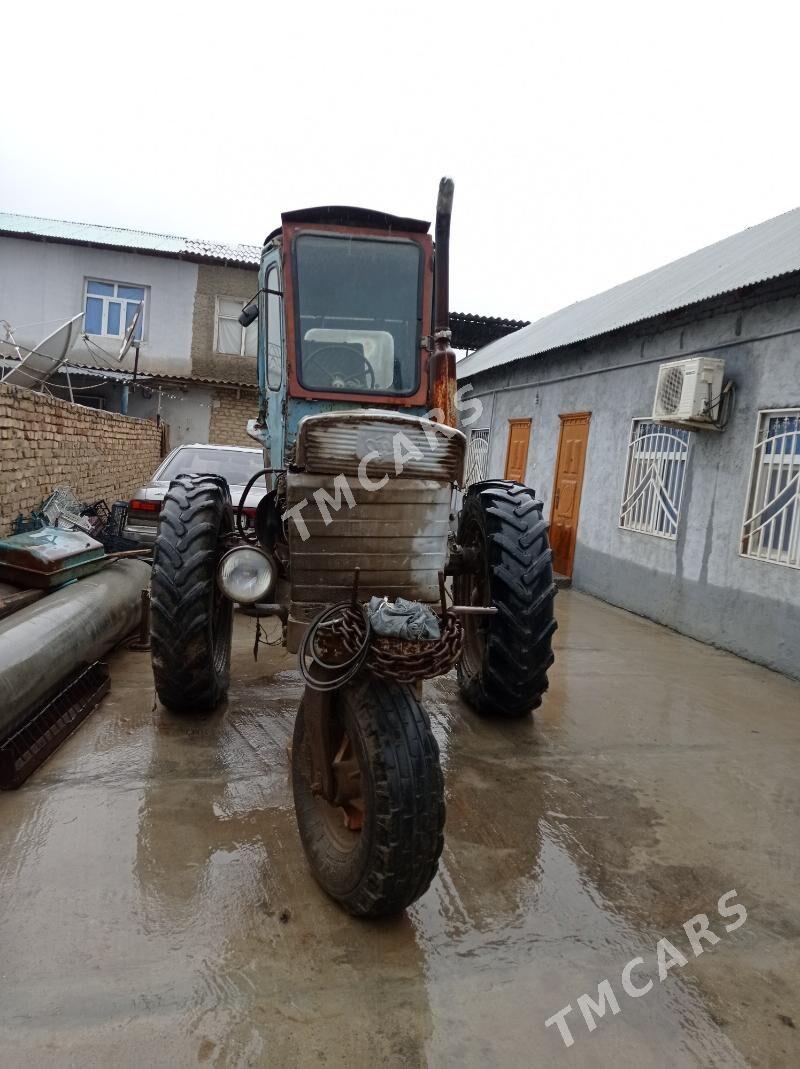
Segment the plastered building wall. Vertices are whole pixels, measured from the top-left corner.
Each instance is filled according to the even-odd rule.
[[[800,678],[800,569],[749,559],[739,551],[758,412],[770,408],[800,407],[800,278],[794,277],[747,294],[723,298],[625,330],[491,370],[469,380],[483,403],[483,414],[473,427],[491,427],[488,476],[503,477],[510,419],[532,419],[526,478],[550,511],[561,414],[589,411],[591,416],[573,570],[573,586],[694,637]],[[651,415],[659,362],[691,355],[700,348],[726,361],[725,377],[736,384],[736,406],[726,431],[692,433],[677,539],[671,540],[619,528],[619,517],[632,419]]]

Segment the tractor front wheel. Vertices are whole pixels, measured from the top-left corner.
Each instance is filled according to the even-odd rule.
[[[223,538],[233,531],[233,517],[229,487],[224,478],[213,475],[186,474],[173,480],[164,499],[154,551],[151,585],[151,645],[153,670],[158,697],[167,708],[182,713],[200,713],[210,711],[226,697],[229,684],[233,606],[217,587],[216,574]]]
[[[551,642],[556,626],[553,611],[555,589],[547,531],[549,527],[542,514],[542,502],[524,485],[498,480],[473,484],[467,493],[459,521],[458,542],[471,561],[470,571],[455,575],[454,596],[458,604],[497,607],[497,614],[464,616],[464,650],[458,666],[459,686],[466,700],[482,715],[507,718],[523,716],[539,706],[548,685],[547,672],[553,661]]]
[[[326,801],[312,771],[312,746],[303,703],[298,710],[292,746],[292,777],[295,806],[301,840],[313,875],[322,888],[351,914],[362,917],[376,917],[400,912],[425,893],[435,874],[442,848],[445,811],[443,779],[437,746],[427,713],[410,686],[362,677],[334,692],[326,718],[337,804]]]

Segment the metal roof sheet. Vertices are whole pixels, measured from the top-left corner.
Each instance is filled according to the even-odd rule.
[[[238,245],[193,239],[185,239],[187,255],[219,260],[231,261],[258,267],[260,263],[261,253],[261,246]]]
[[[77,242],[152,253],[160,253],[171,256],[233,262],[258,267],[262,250],[259,246],[223,243],[189,238],[181,236],[116,227],[0,212],[0,232],[45,238],[54,241]]]
[[[136,381],[145,385],[163,381],[191,385],[215,385],[255,391],[259,388],[257,382],[186,375],[165,374],[149,371],[138,371]],[[71,360],[54,373],[59,377],[65,377],[67,370],[76,378],[81,376],[118,381],[131,381],[133,377],[133,370],[115,370],[95,365],[79,363]],[[0,384],[7,385],[2,375],[3,369],[11,370],[20,366],[19,357],[0,354]]]
[[[800,212],[799,208],[754,226],[606,291],[557,311],[508,336],[499,339],[458,361],[457,372],[459,378],[469,377],[495,367],[604,334],[610,331],[738,289],[800,270]]]
[[[449,312],[449,327],[451,331],[451,343],[454,348],[475,350],[530,324],[528,320],[513,320],[496,317],[484,316],[469,313]]]

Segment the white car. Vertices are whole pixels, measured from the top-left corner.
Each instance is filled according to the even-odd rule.
[[[207,444],[182,445],[170,453],[155,472],[149,484],[139,489],[130,500],[123,536],[144,546],[155,544],[161,503],[173,479],[182,474],[216,474],[225,477],[229,485],[234,508],[238,505],[245,487],[250,480],[265,465],[261,449]],[[245,501],[243,522],[245,526],[252,526],[257,505],[267,491],[262,481],[250,490]]]

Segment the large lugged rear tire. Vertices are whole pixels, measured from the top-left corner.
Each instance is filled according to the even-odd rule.
[[[477,573],[455,576],[454,591],[456,603],[495,606],[499,612],[493,616],[466,616],[464,652],[458,666],[459,685],[466,700],[482,715],[501,717],[521,717],[539,706],[548,685],[547,672],[554,659],[550,642],[557,625],[553,613],[555,587],[547,531],[549,527],[542,514],[542,502],[536,499],[533,491],[519,484],[498,480],[473,484],[466,495],[459,523],[458,545],[476,551]]]
[[[219,475],[179,475],[172,483],[164,499],[154,551],[151,585],[151,639],[152,663],[158,697],[169,709],[183,713],[208,712],[225,699],[229,685],[233,605],[217,588],[216,574],[222,538],[234,529],[230,493],[226,480]]]
[[[323,889],[353,915],[370,918],[402,912],[426,891],[436,872],[442,848],[445,813],[444,788],[438,748],[427,713],[411,687],[366,676],[336,691],[330,719],[335,751],[346,754],[352,768],[357,767],[361,791],[357,807],[348,809],[358,820],[348,821],[348,810],[331,806],[311,789],[310,758],[302,703],[296,718],[292,750],[292,782],[299,831],[312,873]]]

